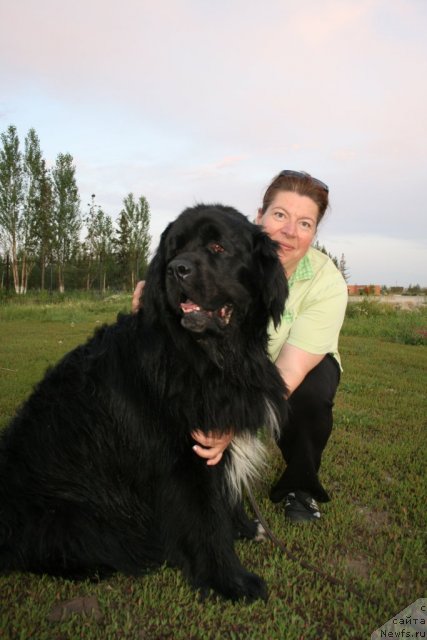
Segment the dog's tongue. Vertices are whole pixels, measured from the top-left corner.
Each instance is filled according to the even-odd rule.
[[[233,311],[232,306],[227,304],[220,308],[216,310],[208,310],[204,309],[189,299],[184,302],[180,303],[180,307],[184,315],[197,314],[191,317],[198,317],[199,319],[202,317],[208,318],[212,318],[217,317],[223,325],[223,326],[228,325]]]
[[[200,306],[199,306],[190,300],[186,300],[188,301],[181,303],[181,308],[184,313],[188,313],[196,311],[200,311]]]

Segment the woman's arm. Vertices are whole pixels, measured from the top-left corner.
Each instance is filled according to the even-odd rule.
[[[325,354],[319,355],[309,353],[291,345],[285,343],[276,361],[276,365],[288,389],[288,397],[299,386],[306,376],[325,356]],[[225,450],[229,445],[232,440],[233,436],[232,432],[222,435],[215,435],[214,431],[207,436],[202,432],[198,430],[192,432],[192,436],[198,444],[193,447],[194,452],[207,461],[207,465],[212,466],[218,463],[221,459]]]
[[[313,354],[287,343],[286,342],[283,346],[275,363],[287,387],[288,391],[287,398],[291,395],[302,382],[308,373],[323,360],[326,354]]]

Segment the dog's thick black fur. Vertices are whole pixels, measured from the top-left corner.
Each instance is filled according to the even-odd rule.
[[[238,535],[255,536],[255,528],[240,507],[239,486],[249,479],[259,451],[258,429],[267,424],[280,428],[286,413],[283,382],[266,354],[268,322],[279,322],[288,288],[272,240],[236,210],[218,205],[199,205],[184,211],[165,231],[148,272],[142,307],[138,314],[119,316],[117,323],[101,328],[87,343],[73,350],[48,372],[2,434],[0,448],[0,571],[20,570],[77,578],[119,571],[133,576],[166,563],[181,568],[192,585],[203,592],[213,589],[231,600],[266,598],[265,581],[243,568],[234,551],[234,540]],[[192,449],[191,432],[195,429],[225,431],[234,428],[235,440],[218,465],[209,467]]]

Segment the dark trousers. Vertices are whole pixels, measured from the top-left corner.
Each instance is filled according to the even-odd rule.
[[[327,354],[320,363],[308,373],[304,380],[289,398],[289,417],[285,428],[278,442],[279,447],[287,467],[271,490],[270,497],[273,502],[279,502],[290,492],[297,490],[307,491],[312,497],[323,503],[330,500],[318,477],[322,454],[331,433],[333,422],[332,408],[335,395],[340,379],[340,369],[335,359]]]

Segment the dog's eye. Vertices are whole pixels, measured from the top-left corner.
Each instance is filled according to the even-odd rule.
[[[224,248],[219,243],[215,242],[211,242],[208,246],[208,248],[211,252],[215,254],[224,252]]]

